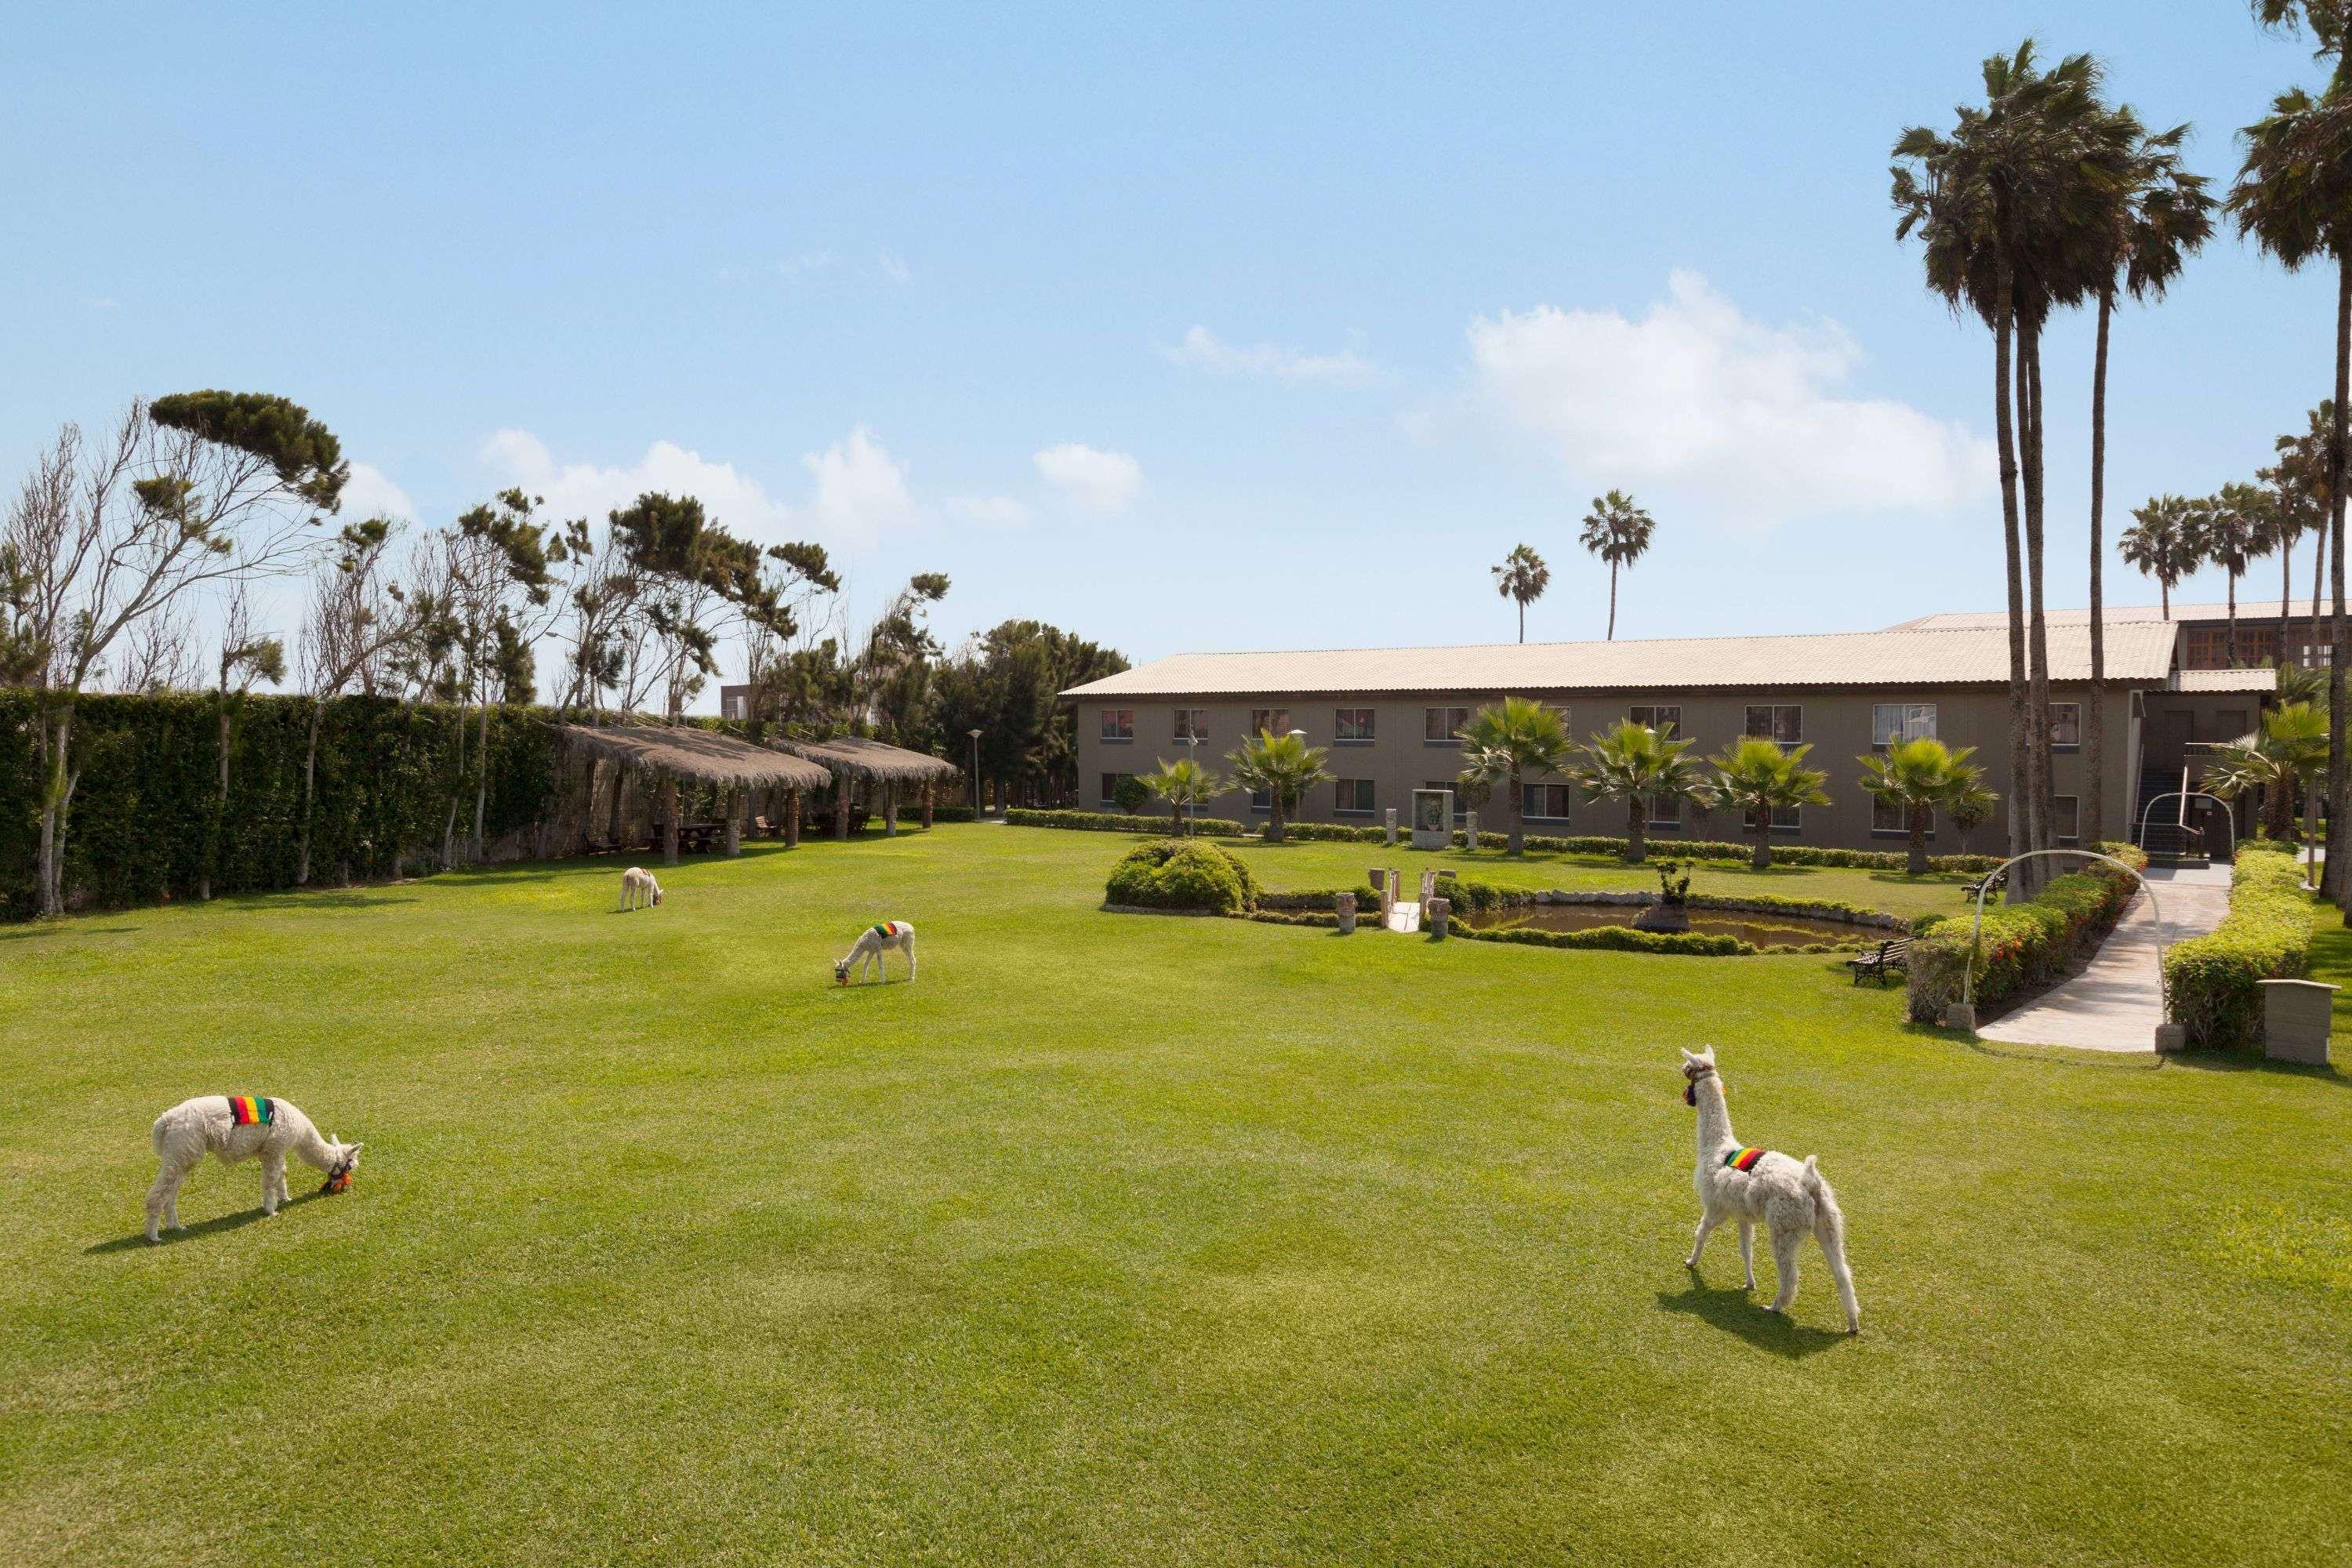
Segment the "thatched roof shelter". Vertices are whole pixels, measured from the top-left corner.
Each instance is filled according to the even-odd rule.
[[[556,723],[558,743],[590,757],[652,775],[719,786],[757,790],[774,787],[803,790],[824,789],[832,784],[832,773],[815,763],[713,731],[696,728],[631,724],[604,728]]]
[[[935,756],[867,738],[845,737],[820,742],[779,739],[771,743],[796,758],[803,758],[847,782],[898,785],[940,782],[961,776],[960,765]]]

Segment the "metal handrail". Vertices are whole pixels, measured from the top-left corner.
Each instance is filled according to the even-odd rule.
[[[2178,796],[2182,800],[2179,809],[2179,826],[2185,828],[2186,799],[2192,797],[2208,799],[2222,805],[2231,822],[2232,845],[2240,836],[2233,807],[2230,802],[2208,791],[2184,790],[2157,795],[2144,805],[2138,831],[2135,842],[2144,847],[2148,816],[2162,800]]]

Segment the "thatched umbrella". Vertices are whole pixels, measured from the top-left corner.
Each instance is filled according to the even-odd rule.
[[[896,836],[899,793],[902,787],[921,786],[924,828],[932,826],[935,784],[961,775],[958,764],[934,756],[868,738],[845,737],[820,742],[778,739],[771,744],[824,768],[838,784],[833,826],[836,838],[848,836],[847,795],[852,784],[878,784],[883,791],[887,835]]]
[[[726,844],[728,855],[739,854],[744,791],[778,788],[787,791],[787,842],[797,844],[800,793],[827,786],[833,775],[815,763],[714,731],[694,728],[626,724],[605,728],[554,724],[559,745],[568,752],[661,782],[664,819],[663,842],[665,864],[677,863],[678,811],[677,787],[680,780],[726,790]]]

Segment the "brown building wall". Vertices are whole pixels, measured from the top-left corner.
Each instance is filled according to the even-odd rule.
[[[1227,772],[1226,757],[1248,731],[1256,708],[1287,710],[1276,730],[1303,729],[1310,744],[1329,748],[1325,769],[1339,778],[1372,781],[1372,809],[1368,815],[1339,812],[1337,785],[1316,785],[1296,814],[1300,820],[1378,825],[1391,806],[1407,821],[1412,790],[1432,781],[1451,781],[1458,771],[1458,745],[1425,740],[1425,710],[1444,707],[1475,708],[1499,700],[1493,692],[1433,697],[1420,695],[1170,699],[1081,699],[1076,707],[1082,807],[1110,810],[1103,797],[1103,774],[1147,773],[1188,752],[1175,732],[1179,709],[1205,709],[1205,734],[1196,754],[1213,772]],[[1805,808],[1796,831],[1776,830],[1774,842],[1861,848],[1897,847],[1904,835],[1873,830],[1872,800],[1861,788],[1859,757],[1871,750],[1874,703],[1933,703],[1938,738],[1954,747],[1971,746],[1996,794],[2009,795],[2006,689],[1981,688],[1741,693],[1612,692],[1543,699],[1566,710],[1570,733],[1580,741],[1625,718],[1636,704],[1679,707],[1681,735],[1696,741],[1694,755],[1708,757],[1745,731],[1749,705],[1800,706],[1800,740],[1812,746],[1808,763],[1828,771],[1831,805]],[[2124,837],[2138,767],[2133,691],[2110,687],[2105,700],[2105,819],[2108,837]],[[1625,815],[1622,805],[1585,802],[1578,793],[1567,821],[1529,819],[1529,832],[1622,835]],[[1739,814],[1721,809],[1650,831],[1664,845],[1677,837],[1742,840],[1748,835]],[[2216,725],[2208,709],[2252,709],[2253,699],[2151,692],[2147,702],[2202,713],[2205,731]],[[2055,753],[2053,794],[2080,797],[2088,790],[2082,751],[2065,747]],[[1337,740],[1338,710],[1371,708],[1375,735],[1369,743]],[[1234,792],[1204,807],[1204,815],[1258,821],[1245,793]],[[2006,845],[2005,816],[1998,816],[1971,833],[1969,849],[1989,853]],[[1132,710],[1131,739],[1105,740],[1101,717],[1105,709]],[[1481,828],[1506,828],[1509,807],[1498,795],[1481,810]],[[1957,852],[1961,847],[1948,822],[1937,824],[1935,852]],[[2053,689],[2053,702],[2086,702],[2088,688],[2060,686]]]

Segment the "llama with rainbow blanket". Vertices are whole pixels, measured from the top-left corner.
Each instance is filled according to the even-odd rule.
[[[870,965],[887,982],[887,970],[883,954],[891,950],[900,951],[907,959],[908,982],[916,978],[915,931],[910,922],[889,921],[877,923],[861,931],[850,952],[836,963],[836,983],[846,985],[853,964],[861,968],[861,979],[866,967]]]
[[[328,1174],[323,1191],[339,1192],[347,1187],[359,1163],[362,1143],[343,1144],[338,1138],[322,1138],[308,1117],[288,1100],[247,1095],[208,1095],[187,1100],[163,1113],[152,1125],[151,1136],[160,1170],[145,1201],[146,1239],[158,1242],[161,1223],[183,1230],[175,1205],[180,1189],[208,1152],[228,1166],[257,1157],[262,1166],[262,1206],[265,1215],[274,1216],[287,1195],[286,1158],[290,1153]]]

